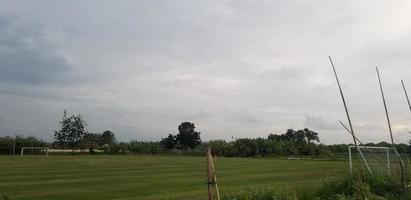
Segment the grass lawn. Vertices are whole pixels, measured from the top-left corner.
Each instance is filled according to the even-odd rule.
[[[206,199],[207,190],[206,179],[206,157],[186,157],[113,155],[111,156],[48,156],[0,156],[0,192],[6,195],[11,200],[15,199],[22,200],[79,200],[83,199],[104,200],[112,199],[123,200],[131,200],[144,199],[148,200],[167,199],[181,200],[186,199]],[[227,194],[238,192],[268,184],[279,187],[316,186],[327,176],[348,172],[348,163],[340,161],[320,161],[298,160],[238,158],[222,158],[218,157],[216,162],[217,176],[221,194]]]

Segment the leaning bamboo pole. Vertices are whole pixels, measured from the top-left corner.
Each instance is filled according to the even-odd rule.
[[[411,112],[411,107],[410,100],[409,100],[407,92],[404,84],[403,80],[401,80],[402,85],[405,95],[407,102],[410,110]]]
[[[382,84],[378,67],[376,67],[376,71],[379,83],[380,89],[381,94],[383,102],[385,112],[389,130],[392,146],[393,148],[395,153],[400,161],[401,175],[402,189],[405,190],[406,181],[405,180],[405,168],[404,163],[401,157],[396,148],[396,145],[395,145],[393,136],[392,131],[391,124],[389,116],[387,107],[383,90]]]
[[[384,161],[368,148],[362,141],[357,138],[358,137],[353,136],[358,142],[363,147],[378,160],[381,164],[385,164]],[[367,162],[362,153],[363,152],[359,152],[361,153],[362,160],[363,159],[366,166],[369,171],[369,172],[371,176],[373,175],[371,170],[370,167],[369,167]],[[339,121],[341,125],[345,128],[350,135],[352,135],[352,134],[345,124],[341,121]]]
[[[330,56],[328,57],[332,67],[337,83],[341,97],[344,107],[347,119],[349,124],[350,130],[351,134],[352,132],[353,140],[354,144],[358,152],[360,152],[357,142],[355,138],[355,134],[353,128],[351,120],[346,103],[342,89],[340,84],[336,70],[332,60]],[[364,195],[363,194],[362,188],[364,176],[363,171],[363,165],[361,159],[359,159],[359,186],[360,184],[359,189],[360,197],[361,199],[365,199]]]

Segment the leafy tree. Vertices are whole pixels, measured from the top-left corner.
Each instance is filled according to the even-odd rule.
[[[205,145],[208,147],[210,147],[211,151],[211,152],[213,155],[224,156],[233,156],[234,152],[234,149],[231,144],[228,143],[224,140],[211,140]]]
[[[132,140],[129,144],[129,151],[134,153],[143,154],[155,154],[159,153],[161,149],[160,146],[159,142],[147,142]]]
[[[303,131],[305,132],[305,136],[308,143],[311,143],[311,141],[315,141],[320,142],[319,138],[318,133],[315,132],[308,129],[309,128],[304,128]]]
[[[168,137],[164,138],[161,139],[160,144],[164,149],[171,150],[177,148],[177,143],[176,136],[175,136],[171,134],[169,134]]]
[[[299,130],[295,132],[293,140],[294,141],[299,144],[302,145],[300,144],[305,144],[307,142],[306,138],[306,134],[303,130]]]
[[[116,141],[114,133],[108,130],[102,133],[100,137],[101,137],[101,144],[99,145],[103,145],[106,144],[110,146],[114,146],[113,145]]]
[[[0,153],[3,154],[12,154],[13,150],[13,138],[9,136],[5,136],[7,137],[0,137]]]
[[[82,118],[80,115],[76,116],[72,116],[67,118],[62,118],[64,119],[60,122],[61,126],[61,130],[55,132],[54,136],[57,141],[64,146],[66,145],[64,144],[69,144],[72,149],[74,154],[74,148],[76,148],[80,146],[82,140],[87,133],[86,127],[86,123]]]
[[[201,144],[200,132],[196,132],[195,129],[195,124],[188,122],[184,122],[178,127],[179,133],[176,137],[177,142],[178,142],[182,149],[186,150],[190,148],[192,149]]]
[[[282,139],[281,135],[273,134],[269,134],[268,136],[268,140],[271,140],[278,141]]]
[[[283,136],[281,137],[289,141],[295,141],[295,134],[296,132],[292,129],[288,129],[284,135],[280,135]]]

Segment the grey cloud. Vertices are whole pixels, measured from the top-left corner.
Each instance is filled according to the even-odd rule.
[[[0,13],[0,78],[1,82],[23,84],[35,84],[59,81],[64,77],[63,74],[71,69],[67,60],[61,55],[59,55],[57,48],[53,47],[42,32],[41,27],[34,23],[28,23],[20,22],[13,17],[5,16]]]
[[[342,128],[338,127],[339,124],[337,120],[334,120],[329,117],[330,116],[326,117],[323,115],[319,114],[315,115],[311,114],[312,115],[306,115],[305,117],[304,126],[306,126],[306,127],[318,130],[331,130],[340,129]]]
[[[374,138],[387,136],[380,125],[386,124],[373,66],[380,65],[393,122],[403,127],[410,122],[409,115],[399,83],[400,78],[407,80],[407,74],[411,73],[406,54],[410,48],[409,31],[407,22],[410,6],[397,3],[376,2],[371,10],[365,1],[332,2],[328,1],[180,1],[171,3],[167,1],[124,1],[114,3],[110,1],[69,1],[59,2],[46,0],[33,2],[3,1],[0,12],[11,13],[0,17],[0,82],[0,116],[4,119],[0,129],[15,133],[25,130],[29,133],[49,138],[63,110],[84,115],[89,123],[89,131],[101,131],[108,128],[115,131],[119,139],[158,139],[176,131],[176,127],[183,121],[193,121],[205,139],[240,137],[262,137],[273,131],[280,133],[289,128],[312,128],[319,132],[323,143],[350,142],[350,138],[340,126],[337,119],[345,120],[345,115],[327,56],[333,56],[344,90],[353,121],[361,137]],[[394,133],[402,134],[405,128],[396,128]],[[29,119],[41,116],[37,121]],[[401,141],[409,140],[404,136]],[[53,38],[61,34],[61,38]]]

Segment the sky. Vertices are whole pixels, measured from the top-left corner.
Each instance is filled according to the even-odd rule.
[[[282,134],[289,128],[298,129],[307,128],[318,132],[322,143],[330,144],[352,142],[352,138],[341,126],[337,120],[347,121],[344,109],[328,57],[332,57],[341,81],[356,134],[364,142],[389,141],[389,134],[375,69],[379,66],[396,142],[408,142],[411,118],[400,80],[404,80],[411,93],[411,1],[366,1],[352,0],[336,1],[318,0],[275,1],[233,0],[123,1],[83,0],[62,1],[46,0],[30,1],[0,0],[0,136],[20,134],[39,137],[51,142],[65,110],[71,115],[82,115],[90,132],[114,131],[118,140],[156,140],[178,132],[178,125],[186,121],[194,123],[203,141],[249,137],[266,137],[269,133]]]

